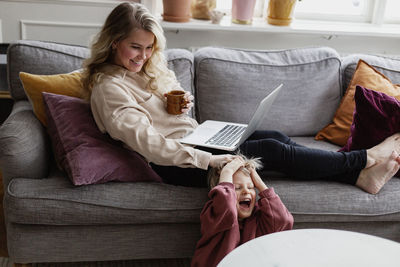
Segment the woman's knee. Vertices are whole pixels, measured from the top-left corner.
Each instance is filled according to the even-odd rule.
[[[268,139],[274,139],[279,141],[283,143],[286,143],[290,141],[290,138],[282,132],[274,130],[269,130],[267,131],[256,131],[249,139],[257,140]]]

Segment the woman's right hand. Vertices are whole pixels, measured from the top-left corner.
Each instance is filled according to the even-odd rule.
[[[221,155],[212,155],[210,160],[209,165],[210,167],[215,168],[221,167],[228,162],[232,161],[235,158],[239,156],[228,154],[223,154]]]

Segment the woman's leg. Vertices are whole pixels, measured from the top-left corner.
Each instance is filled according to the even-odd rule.
[[[195,168],[182,168],[174,166],[163,166],[152,163],[150,163],[151,166],[156,173],[162,178],[164,183],[176,185],[186,186],[193,187],[208,187],[208,183],[207,178],[208,170],[206,170]],[[211,153],[214,155],[223,154],[227,154],[227,151],[218,150],[210,148],[197,148]]]
[[[196,168],[182,168],[174,166],[162,166],[151,163],[151,166],[156,173],[162,178],[164,183],[176,185],[186,186],[193,187],[207,187],[207,170],[200,169]]]
[[[361,171],[365,167],[367,160],[367,154],[365,150],[354,151],[350,152],[335,152],[316,149],[300,146],[290,140],[290,138],[281,133],[274,131],[258,131],[250,138],[246,142],[239,147],[242,153],[248,156],[261,157],[264,164],[264,169],[270,170],[279,171],[298,179],[308,179],[306,180],[319,179],[332,180],[351,184],[355,184]]]

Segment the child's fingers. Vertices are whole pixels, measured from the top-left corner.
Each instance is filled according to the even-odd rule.
[[[244,166],[244,162],[242,158],[240,157],[234,157],[231,161],[226,164],[226,167],[231,169],[235,171],[236,171],[240,168]]]

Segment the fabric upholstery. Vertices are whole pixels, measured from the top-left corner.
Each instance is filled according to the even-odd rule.
[[[260,128],[279,130],[291,136],[309,135],[314,134],[328,123],[329,123],[340,101],[341,94],[340,79],[340,62],[339,55],[331,48],[309,48],[273,51],[255,51],[218,48],[202,48],[195,52],[195,65],[196,73],[195,82],[197,90],[195,100],[197,117],[200,122],[209,119],[229,121],[241,123],[248,123],[260,100],[281,83],[285,84],[270,111],[265,117]],[[247,108],[242,108],[243,104]]]
[[[315,138],[318,140],[325,140],[341,146],[345,145],[350,135],[350,128],[352,123],[355,104],[354,101],[355,86],[360,85],[373,90],[383,92],[394,97],[400,98],[400,85],[393,84],[388,77],[387,77],[363,60],[359,60],[358,64],[351,81],[331,123],[326,126],[320,131],[317,134]]]
[[[44,126],[47,125],[45,112],[43,100],[42,92],[46,92],[65,95],[77,97],[81,97],[83,86],[81,80],[82,74],[79,72],[74,72],[66,74],[44,75],[35,75],[23,72],[21,72],[20,77],[26,94],[33,107],[34,113]]]
[[[83,60],[89,56],[89,49],[85,47],[37,41],[23,40],[10,44],[7,54],[7,63],[8,77],[10,93],[14,100],[28,99],[26,95],[19,77],[20,72],[43,75],[48,75],[64,73],[68,73],[81,68]]]
[[[13,107],[11,114],[7,119],[0,127],[0,166],[3,176],[3,182],[6,189],[6,186],[12,178],[19,177],[32,178],[36,179],[48,176],[48,167],[50,159],[48,138],[45,130],[33,113],[28,102],[29,101],[18,101]]]
[[[62,225],[108,225],[174,223],[199,223],[199,215],[207,199],[207,189],[176,186],[159,183],[121,183],[113,182],[102,184],[78,187],[73,186],[59,171],[51,174],[50,179],[14,179],[10,185],[7,195],[7,211],[10,216],[9,220],[16,223],[27,224]],[[323,222],[338,221],[347,222],[375,220],[380,220],[371,216],[389,216],[381,220],[400,220],[400,204],[397,197],[400,192],[400,179],[394,178],[383,188],[380,196],[386,196],[377,199],[356,187],[333,182],[315,181],[295,181],[289,178],[273,178],[263,177],[269,186],[273,187],[287,207],[302,223],[312,216],[314,221]]]
[[[92,115],[89,103],[79,98],[47,93],[43,93],[48,124],[48,131],[51,138],[56,159],[58,163],[67,173],[70,179],[74,185],[80,185],[102,183],[113,181],[133,182],[142,181],[148,181],[161,182],[162,180],[151,168],[145,159],[137,153],[133,151],[123,147],[122,143],[112,139],[109,135],[101,133],[96,124]]]

